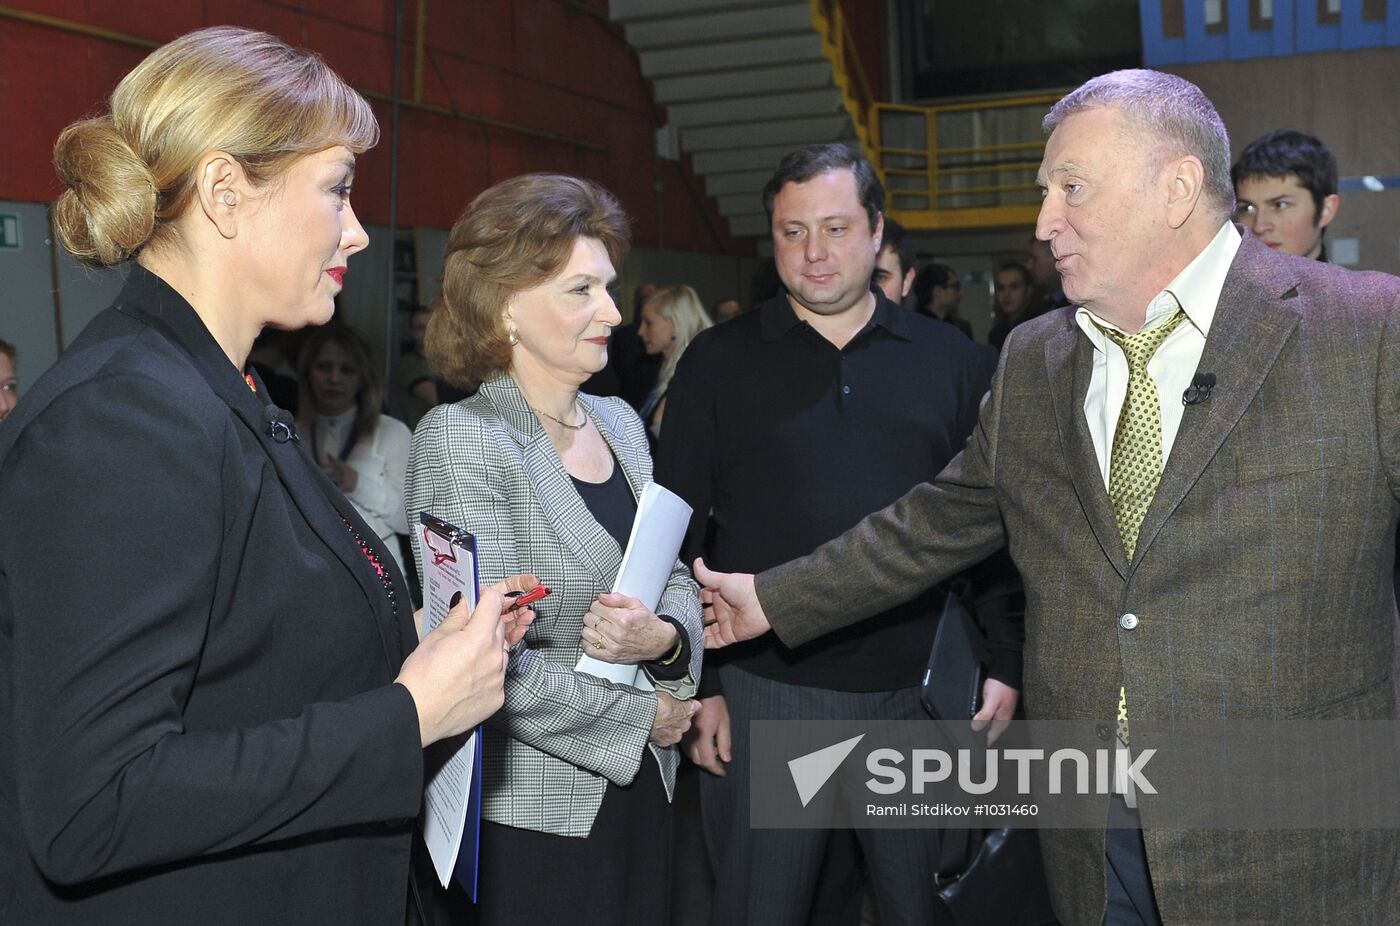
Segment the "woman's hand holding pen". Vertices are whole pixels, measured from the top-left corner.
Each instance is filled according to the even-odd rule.
[[[679,632],[674,625],[659,618],[636,598],[614,593],[601,593],[584,616],[581,637],[584,652],[595,659],[616,664],[636,664],[663,659],[675,651]]]
[[[539,583],[533,575],[518,575],[481,589],[477,607],[469,615],[465,603],[458,603],[435,629],[426,635],[403,665],[396,681],[410,692],[419,717],[421,742],[424,746],[471,729],[499,710],[504,701],[504,679],[508,656],[507,624],[503,614],[507,606],[506,593],[527,591]],[[519,610],[512,621],[511,633],[518,641],[534,616],[532,611]]]
[[[537,615],[530,605],[550,594],[551,588],[539,584],[537,577],[531,574],[512,577],[504,581],[520,580],[520,585],[505,595],[505,609],[502,614],[502,620],[505,625],[505,641],[508,648],[514,647],[523,637]]]

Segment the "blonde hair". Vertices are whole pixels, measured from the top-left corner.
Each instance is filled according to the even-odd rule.
[[[696,291],[688,285],[668,285],[660,288],[643,303],[643,308],[650,306],[664,318],[672,322],[674,326],[674,347],[660,369],[654,391],[656,395],[664,395],[681,356],[692,339],[702,330],[711,327],[712,321],[706,312]]]
[[[71,124],[56,140],[55,167],[67,189],[56,204],[55,223],[62,244],[79,261],[90,266],[110,266],[131,258],[148,244],[163,239],[194,197],[197,164],[209,151],[224,151],[237,160],[255,184],[275,180],[300,157],[342,144],[357,154],[376,145],[380,133],[370,105],[316,54],[295,48],[268,34],[235,27],[215,27],[189,33],[157,49],[123,79],[112,95],[110,113]]]
[[[615,267],[620,263],[630,244],[629,220],[612,194],[591,181],[561,174],[529,174],[503,181],[478,195],[453,225],[446,249],[441,294],[435,304],[425,338],[425,353],[430,366],[453,384],[471,391],[491,376],[508,370],[512,355],[501,313],[513,295],[544,283],[564,269],[579,237],[599,239]]]

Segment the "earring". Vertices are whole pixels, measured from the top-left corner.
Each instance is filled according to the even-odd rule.
[[[226,205],[231,207],[235,205],[236,201],[236,197],[233,191],[225,191],[222,195],[222,202]]]
[[[508,343],[512,346],[517,346],[520,342],[520,340],[517,329],[511,328],[507,332],[507,337]]]

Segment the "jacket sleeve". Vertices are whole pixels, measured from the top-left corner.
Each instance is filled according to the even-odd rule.
[[[522,645],[512,656],[505,688],[505,705],[488,723],[501,732],[528,745],[622,785],[629,784],[639,769],[658,705],[654,694],[575,672],[572,665],[550,660]],[[481,581],[487,583],[532,569],[518,553],[513,506],[525,500],[511,497],[514,491],[526,491],[520,471],[509,478],[504,461],[519,452],[499,426],[492,426],[481,414],[458,405],[437,405],[420,423],[413,438],[406,492],[410,512],[427,511],[473,533],[479,539],[478,564]]]
[[[392,684],[334,703],[308,704],[295,716],[242,728],[194,732],[185,730],[183,708],[193,696],[210,634],[215,587],[233,581],[223,543],[226,451],[237,439],[224,406],[177,394],[179,387],[140,374],[99,375],[57,397],[25,427],[7,456],[0,484],[0,620],[10,693],[12,739],[0,745],[13,767],[24,839],[44,876],[62,885],[368,822],[415,816],[421,799],[422,759],[416,711],[407,690]],[[244,666],[251,684],[257,667]]]

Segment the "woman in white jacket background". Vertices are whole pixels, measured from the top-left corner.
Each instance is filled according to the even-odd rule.
[[[398,536],[410,533],[404,506],[404,489],[411,434],[405,423],[382,413],[384,397],[383,385],[365,338],[350,326],[334,324],[315,330],[304,343],[298,361],[300,392],[298,427],[320,467],[353,504],[403,569],[404,565]]]

